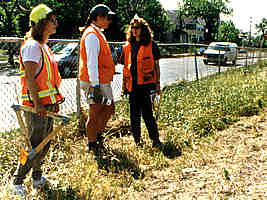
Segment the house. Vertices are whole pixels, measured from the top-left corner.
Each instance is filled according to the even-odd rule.
[[[189,18],[184,18],[185,29],[184,27],[184,29],[188,36],[188,42],[192,42],[199,43],[203,42],[205,39],[204,35],[205,33],[205,25],[206,25],[205,21],[200,18],[195,19]]]
[[[195,19],[189,18],[183,18],[179,15],[178,10],[167,10],[167,16],[168,16],[170,20],[175,26],[172,32],[171,32],[167,35],[167,39],[168,41],[187,42],[194,42],[199,43],[204,41],[205,39],[204,34],[205,36],[205,21],[200,18]]]
[[[168,17],[174,26],[173,30],[167,34],[167,41],[176,42],[187,42],[187,38],[188,38],[187,34],[183,29],[184,26],[183,21],[179,16],[178,14],[178,10],[167,10],[166,12]]]

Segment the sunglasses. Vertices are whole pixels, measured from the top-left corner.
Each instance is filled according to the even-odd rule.
[[[59,22],[55,19],[51,18],[49,21],[55,25],[59,24],[57,23]]]
[[[136,30],[140,29],[140,26],[131,26],[131,29],[136,29]]]

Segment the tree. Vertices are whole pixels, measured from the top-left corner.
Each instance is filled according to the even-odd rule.
[[[258,30],[258,34],[259,33],[262,35],[266,34],[265,33],[266,28],[267,30],[267,19],[266,18],[262,18],[261,22],[260,23],[255,25],[257,30]]]
[[[258,38],[261,42],[260,47],[262,47],[264,43],[264,34],[266,34],[267,32],[265,31],[267,28],[267,20],[266,18],[262,18],[261,22],[260,23],[255,25],[258,33],[260,33],[260,38]]]
[[[196,19],[200,17],[206,22],[206,28],[207,32],[205,33],[205,37],[207,41],[213,41],[217,38],[218,34],[218,29],[220,22],[220,15],[223,14],[228,15],[232,13],[232,9],[227,7],[227,2],[228,4],[230,0],[182,0],[182,4],[179,5],[181,14],[186,17],[190,17],[194,19]]]
[[[19,7],[19,0],[1,0],[0,3],[0,35],[3,36],[12,36],[16,35],[17,31],[17,16],[20,12]],[[8,45],[6,46],[8,53],[9,57],[8,58],[9,63],[14,69],[15,65],[15,64],[13,56],[15,55],[16,51],[15,47],[14,49],[14,44],[8,43]]]
[[[0,34],[3,36],[10,36],[16,34],[16,27],[17,23],[16,22],[16,17],[18,13],[19,15],[19,8],[18,6],[19,0],[1,0],[0,3],[0,25],[1,29],[0,30]]]
[[[118,2],[118,6],[116,9],[116,13],[118,21],[118,24],[120,28],[121,37],[124,41],[125,39],[125,33],[124,33],[128,26],[130,22],[130,21],[134,16],[136,14],[141,17],[145,19],[149,24],[151,28],[154,33],[154,36],[155,40],[161,41],[165,41],[166,32],[167,32],[170,25],[170,22],[166,14],[166,12],[162,7],[159,1],[157,0],[149,0],[151,1],[143,0],[117,0]]]
[[[109,41],[125,41],[125,29],[135,14],[137,14],[145,19],[150,25],[155,34],[155,39],[161,41],[165,41],[165,34],[169,28],[169,22],[165,11],[158,0],[149,0],[151,1],[143,0],[92,0],[88,1],[80,0],[41,0],[0,0],[0,32],[1,36],[18,36],[23,37],[25,33],[29,30],[29,15],[32,8],[40,3],[44,3],[56,12],[59,25],[57,32],[52,38],[64,38],[68,39],[73,38],[79,38],[81,35],[79,31],[79,27],[83,26],[87,20],[90,11],[92,7],[100,3],[108,5],[112,10],[116,12],[116,18],[114,22],[106,32],[108,32],[107,37]]]
[[[80,38],[81,34],[78,28],[84,26],[88,18],[89,12],[91,8],[98,4],[102,3],[108,5],[114,11],[114,6],[117,7],[117,0],[112,1],[108,0],[89,0],[91,1],[78,0],[72,1],[74,0],[44,0],[40,2],[40,0],[20,1],[21,7],[24,7],[26,11],[21,13],[18,18],[19,24],[19,35],[24,34],[29,30],[29,15],[32,8],[38,4],[43,3],[50,7],[54,11],[56,12],[59,25],[56,35],[55,33],[51,38],[63,38],[68,39],[75,38]]]
[[[222,21],[219,27],[218,36],[218,40],[221,41],[234,42],[240,45],[242,41],[239,36],[240,30],[235,27],[234,23],[230,20],[231,21]]]

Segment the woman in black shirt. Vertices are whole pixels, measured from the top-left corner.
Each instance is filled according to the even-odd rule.
[[[141,140],[141,116],[142,116],[146,125],[153,147],[160,147],[161,145],[159,138],[158,128],[155,119],[153,115],[151,97],[150,99],[151,91],[154,90],[160,95],[160,71],[159,64],[160,54],[158,46],[153,40],[153,35],[148,23],[144,19],[139,17],[137,15],[131,20],[127,36],[127,44],[123,48],[123,61],[124,65],[123,74],[123,94],[128,93],[129,95],[130,111],[131,127],[136,145],[141,145],[140,138]]]

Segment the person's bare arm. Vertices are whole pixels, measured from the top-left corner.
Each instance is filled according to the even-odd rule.
[[[25,78],[27,86],[28,89],[31,97],[34,104],[35,111],[40,114],[45,115],[46,110],[45,109],[43,105],[42,106],[41,101],[38,95],[38,89],[36,85],[35,79],[34,77],[37,70],[39,66],[38,63],[37,63],[30,61],[26,61],[25,63],[24,61],[25,73]]]

